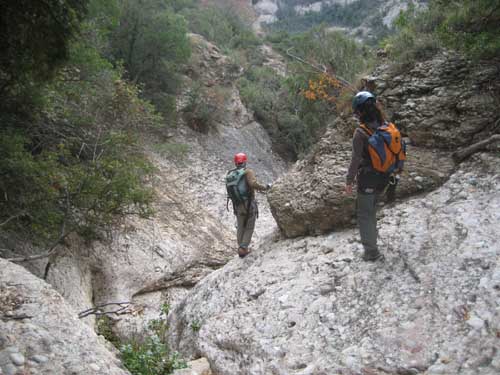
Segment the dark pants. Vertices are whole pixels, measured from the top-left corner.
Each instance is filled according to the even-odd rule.
[[[358,191],[356,205],[357,203],[357,219],[360,233],[361,241],[363,245],[365,254],[363,255],[368,258],[376,257],[379,253],[377,245],[377,238],[378,234],[377,227],[377,221],[376,217],[377,209],[378,193],[363,193]]]
[[[383,192],[389,182],[389,175],[377,173],[369,168],[362,168],[358,174],[358,189],[356,205],[357,217],[361,240],[364,248],[364,259],[376,258],[379,254],[377,243],[378,232],[376,215],[377,211],[377,204],[379,197]]]
[[[236,208],[235,212],[237,219],[237,240],[239,247],[247,249],[251,241],[252,236],[254,231],[256,219],[258,215],[258,209],[257,204],[253,199],[249,205],[245,204],[239,204]]]

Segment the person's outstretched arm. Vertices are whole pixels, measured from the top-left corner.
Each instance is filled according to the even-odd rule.
[[[251,190],[264,191],[268,190],[268,187],[261,184],[257,181],[255,173],[252,169],[247,169],[246,174],[248,184]]]

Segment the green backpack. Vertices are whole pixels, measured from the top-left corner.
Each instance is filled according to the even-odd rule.
[[[250,196],[247,182],[245,176],[246,172],[246,168],[239,168],[231,170],[227,173],[226,178],[226,188],[228,196],[228,203],[231,199],[234,208],[239,204],[247,202]]]

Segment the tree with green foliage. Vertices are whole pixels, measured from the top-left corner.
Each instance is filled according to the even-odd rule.
[[[14,98],[26,94],[25,90],[30,90],[34,84],[48,80],[67,58],[69,41],[78,31],[80,22],[85,15],[87,2],[82,0],[40,1],[21,0],[15,1],[2,2],[0,16],[0,110],[10,103]]]
[[[257,121],[261,123],[269,134],[273,142],[274,148],[285,159],[294,161],[304,156],[317,139],[321,136],[330,117],[334,115],[331,107],[322,102],[311,102],[302,95],[303,90],[307,87],[307,75],[297,73],[291,75],[286,79],[278,75],[271,68],[252,68],[238,82],[240,94],[245,105],[252,110]]]
[[[157,125],[161,120],[149,103],[139,98],[139,88],[123,79],[123,73],[102,56],[105,46],[105,36],[101,32],[112,18],[98,11],[99,0],[92,0],[89,14],[79,26],[79,38],[68,39],[64,45],[52,47],[64,49],[56,68],[47,61],[49,74],[35,77],[30,71],[34,66],[23,66],[27,73],[15,85],[24,87],[24,91],[14,90],[15,86],[3,92],[5,101],[11,103],[0,111],[2,126],[0,131],[0,228],[3,232],[14,233],[52,251],[70,233],[77,233],[88,239],[100,237],[111,226],[128,214],[148,215],[151,211],[152,189],[147,185],[153,169],[141,149],[138,136],[139,132]],[[10,21],[19,23],[20,27],[26,22],[33,28],[46,26],[45,18],[40,19],[41,25],[26,20],[21,13],[9,12],[19,18]],[[17,47],[36,48],[27,46],[21,38],[10,41],[20,43]],[[62,1],[59,5],[65,10],[66,3]],[[95,24],[104,26],[96,29]]]
[[[158,0],[120,0],[120,13],[118,26],[114,31],[111,37],[112,54],[115,60],[122,61],[129,77],[132,81],[144,85],[145,96],[152,101],[162,113],[169,114],[175,110],[175,95],[178,84],[177,74],[179,70],[179,65],[187,61],[190,55],[190,45],[187,36],[187,26],[183,17],[176,14],[170,5],[170,1]]]

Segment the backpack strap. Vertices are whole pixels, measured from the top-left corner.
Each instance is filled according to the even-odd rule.
[[[227,194],[226,199],[227,199],[226,202],[226,209],[229,213],[229,202],[231,199],[229,195],[230,194]],[[230,173],[236,170],[238,168],[235,168],[230,170],[226,173],[226,177]]]
[[[366,133],[368,134],[368,136],[374,135],[373,134],[374,132],[369,127],[362,123],[361,123],[359,127]]]

